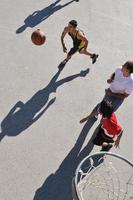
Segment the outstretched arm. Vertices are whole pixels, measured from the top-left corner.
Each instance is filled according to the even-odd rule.
[[[90,118],[94,117],[94,116],[99,114],[97,113],[99,113],[97,109],[94,109],[88,116],[83,118],[83,119],[80,120],[80,123],[82,123],[86,121]]]
[[[67,50],[67,49],[64,42],[64,38],[65,36],[68,32],[68,28],[66,27],[65,27],[61,35],[61,42],[63,49],[63,50],[66,54]]]
[[[80,120],[80,123],[82,123],[88,120],[89,118],[89,116],[85,117]]]

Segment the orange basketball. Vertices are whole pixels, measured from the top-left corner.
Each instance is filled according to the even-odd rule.
[[[39,29],[38,29],[32,33],[31,38],[32,42],[36,45],[40,45],[44,44],[45,40],[46,40],[46,36],[45,36],[44,32],[43,32]]]

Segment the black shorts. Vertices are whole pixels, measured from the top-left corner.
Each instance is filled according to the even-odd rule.
[[[113,143],[114,143],[114,140],[106,135],[105,136],[104,130],[100,127],[96,136],[93,141],[94,144],[100,146],[104,143],[102,142]]]
[[[75,53],[79,50],[79,46],[74,46],[73,49],[72,47],[68,53],[69,56],[73,55]]]
[[[69,57],[70,56],[77,52],[77,51],[80,52],[84,47],[79,48],[79,46],[74,46],[73,49],[72,47],[68,53]]]
[[[80,40],[76,40],[78,39],[74,40],[73,41],[73,46],[68,53],[69,57],[70,56],[77,52],[77,51],[81,52],[79,51],[85,47],[81,46],[83,47],[80,47],[82,41]]]

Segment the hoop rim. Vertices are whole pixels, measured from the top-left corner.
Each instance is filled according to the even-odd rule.
[[[87,156],[81,161],[77,167],[76,172],[75,170],[75,175],[74,180],[75,188],[78,198],[78,200],[82,199],[81,198],[81,194],[80,196],[78,189],[77,191],[78,174],[79,170],[84,162],[86,160],[94,156],[103,155],[108,155],[113,156],[117,158],[119,158],[126,162],[132,167],[133,167],[133,162],[132,162],[129,160],[125,158],[119,154],[114,153],[110,152],[102,151],[104,152],[98,152],[91,154]]]

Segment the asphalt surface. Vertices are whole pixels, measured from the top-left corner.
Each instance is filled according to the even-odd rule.
[[[0,15],[0,50],[0,106],[1,110],[0,115],[1,126],[0,159],[0,200],[72,200],[71,193],[71,181],[78,164],[86,155],[101,150],[97,147],[93,147],[89,140],[99,123],[100,118],[97,122],[92,121],[80,125],[79,121],[82,117],[86,116],[104,96],[104,91],[108,86],[106,81],[112,72],[128,60],[133,60],[133,11],[133,0],[81,0],[78,2],[66,0],[60,0],[56,1],[52,0],[43,1],[27,0],[26,1],[18,0],[11,1],[7,0],[1,0],[0,3],[1,10]],[[63,29],[72,18],[78,21],[78,27],[84,31],[89,41],[89,51],[98,53],[99,57],[96,64],[92,65],[90,58],[84,55],[75,54],[62,71],[58,71],[58,66],[66,55],[63,53],[60,38]],[[120,149],[113,148],[112,151],[122,155],[133,162],[133,153],[132,149],[133,139],[132,129],[133,119],[133,96],[131,95],[125,101],[121,107],[117,112],[117,116],[125,131],[121,142]],[[31,41],[31,33],[38,28],[45,32],[46,38],[45,44],[41,46],[35,46]],[[69,50],[72,44],[71,38],[66,37],[65,41]]]

